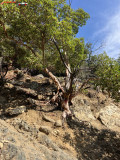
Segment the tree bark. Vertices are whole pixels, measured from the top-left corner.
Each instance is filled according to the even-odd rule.
[[[55,84],[57,86],[58,90],[62,89],[60,90],[64,93],[65,92],[59,81],[56,77],[57,76],[55,76],[46,68],[45,67],[45,72],[48,74]]]

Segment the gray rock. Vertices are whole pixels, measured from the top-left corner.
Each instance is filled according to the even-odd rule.
[[[56,151],[60,150],[58,146],[46,135],[42,133],[39,133],[38,136],[38,138],[37,138],[39,142],[40,143],[51,149],[54,149],[52,150]]]
[[[26,122],[20,119],[15,119],[13,123],[12,123],[14,127],[18,130],[22,130],[28,132],[32,133],[31,134],[31,135],[35,135],[33,136],[38,135],[36,134],[40,131],[36,128],[31,126]]]
[[[25,94],[35,98],[37,98],[37,94],[36,91],[35,91],[31,89],[24,88],[17,86],[15,88],[17,92],[21,94]]]
[[[33,77],[36,79],[37,80],[44,78],[45,77],[41,74],[38,75]]]
[[[43,115],[42,119],[45,121],[54,123],[56,122],[52,119],[44,115]]]
[[[87,105],[84,104],[84,105],[81,104],[81,100],[79,100],[79,96],[77,96],[71,101],[73,102],[73,106],[74,110],[73,110],[75,118],[76,118],[81,121],[87,121],[96,120],[91,110],[91,107]]]
[[[39,138],[37,140],[32,137],[31,135],[16,131],[14,127],[11,125],[0,119],[0,156],[0,160],[69,160],[78,160],[70,154],[68,154],[63,150],[60,149],[48,136],[44,134],[39,132],[37,137]],[[18,119],[18,123],[19,122],[22,120]],[[14,142],[13,140],[12,142],[12,138],[16,141]]]
[[[10,108],[5,111],[5,114],[12,116],[21,114],[25,112],[26,110],[26,106],[18,106],[15,108]]]
[[[111,104],[107,106],[100,110],[99,115],[100,116],[98,116],[100,120],[101,120],[104,125],[110,128],[118,127],[120,130],[120,108],[119,108],[115,105],[113,104]]]
[[[57,127],[62,127],[62,121],[61,120],[57,120],[54,125]]]
[[[44,133],[48,135],[49,134],[53,131],[52,130],[49,126],[41,126],[39,129],[39,131]]]
[[[13,160],[11,159],[20,160],[26,160],[25,154],[22,150],[22,149],[10,143],[4,143],[4,144],[1,151],[1,160],[3,159],[4,160]]]
[[[32,105],[32,109],[34,107],[38,107],[36,106],[40,107],[41,105],[40,101],[38,100],[33,99],[31,98],[27,98],[27,102]]]

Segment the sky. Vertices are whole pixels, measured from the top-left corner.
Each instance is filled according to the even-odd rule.
[[[72,0],[72,6],[70,6],[74,9],[82,8],[85,12],[89,13],[90,17],[90,19],[88,20],[86,25],[79,29],[79,34],[78,32],[77,37],[83,37],[85,38],[85,42],[89,42],[93,44],[94,48],[93,49],[94,52],[96,49],[96,53],[95,51],[94,54],[103,53],[105,50],[109,56],[116,59],[120,54],[120,0]],[[101,46],[101,47],[98,51],[97,49]]]

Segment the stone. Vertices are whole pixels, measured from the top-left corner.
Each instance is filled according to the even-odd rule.
[[[34,138],[34,135],[32,136],[26,132],[18,131],[10,124],[0,119],[0,143],[3,143],[1,144],[0,153],[0,160],[69,160],[77,160],[77,158],[73,157],[70,153],[66,153],[67,151],[62,150],[55,142],[46,135],[45,134],[40,132]],[[21,123],[21,119],[16,119],[15,117],[14,122],[15,120]],[[15,143],[13,140],[11,139],[15,139]]]
[[[120,107],[119,109],[116,105],[112,104],[109,104],[111,105],[106,106],[100,110],[99,115],[99,117],[98,117],[104,125],[112,129],[112,128],[117,127],[120,129]]]
[[[52,119],[44,115],[43,115],[42,119],[45,121],[54,123],[56,122]]]
[[[31,78],[28,77],[24,80],[28,83],[31,82]]]
[[[18,118],[19,119],[14,119],[13,123],[12,123],[14,127],[18,130],[19,129],[21,129],[25,131],[31,131],[31,127],[24,121],[23,120]]]
[[[53,151],[58,151],[59,149],[59,147],[46,135],[42,133],[39,133],[38,135],[38,139],[39,143],[40,143],[51,149],[55,150]]]
[[[87,121],[96,120],[96,119],[93,114],[91,110],[91,107],[87,105],[84,104],[83,106],[81,103],[81,101],[79,101],[79,97],[75,97],[72,102],[73,102],[73,109],[74,107],[73,113],[75,117],[76,118],[80,121]]]
[[[62,121],[61,120],[57,120],[54,125],[57,127],[62,127]]]
[[[39,110],[41,106],[41,102],[39,100],[35,100],[31,98],[27,98],[27,101],[25,101],[29,104],[29,108],[28,106],[29,110],[31,108],[37,110]]]
[[[47,135],[49,135],[52,131],[52,129],[48,126],[41,126],[39,129],[39,131],[45,133]]]
[[[44,78],[45,77],[41,74],[38,75],[33,77],[36,79],[37,80]]]
[[[36,91],[35,91],[31,89],[24,88],[17,86],[15,88],[18,93],[23,94],[29,95],[31,97],[37,98],[37,94]]]
[[[14,85],[10,83],[6,83],[4,86],[5,88],[12,89],[14,88]]]
[[[15,69],[14,72],[16,75],[16,79],[19,79],[23,77],[24,75],[24,73],[21,69],[20,71],[17,67],[16,71]]]
[[[82,109],[81,107],[79,111],[75,111],[74,114],[74,115],[77,119],[81,121],[82,120],[87,121],[92,120],[96,120],[93,114],[92,114],[90,106],[86,106],[88,107],[86,108],[83,107]]]
[[[0,149],[3,148],[3,143],[0,142]]]
[[[58,130],[54,130],[53,133],[54,136],[56,136],[60,135],[60,131]]]
[[[26,106],[18,106],[15,108],[10,108],[5,111],[5,114],[12,116],[14,115],[18,115],[24,113],[26,110]]]
[[[38,95],[38,99],[40,100],[44,98],[43,95]]]
[[[22,149],[16,146],[11,143],[5,143],[1,152],[1,153],[3,156],[5,160],[15,159],[16,160],[26,160],[25,154],[22,150]]]

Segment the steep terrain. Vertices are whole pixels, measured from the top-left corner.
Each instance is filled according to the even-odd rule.
[[[32,77],[28,75],[22,71],[18,70],[12,71],[12,70],[8,72],[7,77],[7,82],[0,89],[0,157],[1,160],[78,160],[120,160],[120,103],[115,103],[112,99],[108,97],[107,93],[98,92],[90,88],[85,94],[80,94],[73,99],[73,105],[71,108],[73,115],[72,119],[67,119],[67,121],[62,127],[61,116],[62,112],[60,108],[55,105],[51,105],[47,103],[50,99],[55,93],[56,89],[54,85],[50,79],[43,76],[44,75],[39,75]],[[62,78],[59,79],[62,81]]]

